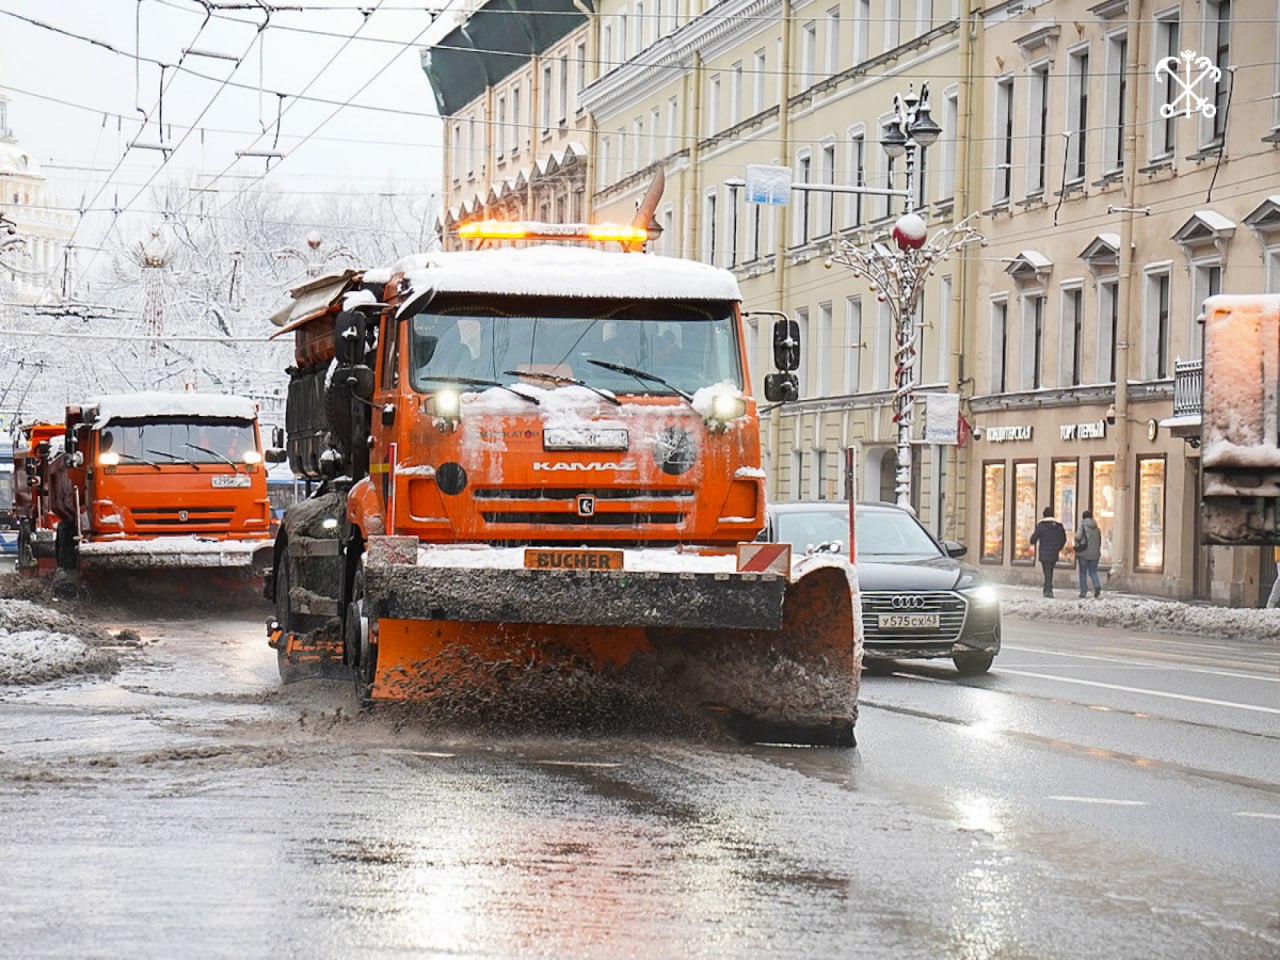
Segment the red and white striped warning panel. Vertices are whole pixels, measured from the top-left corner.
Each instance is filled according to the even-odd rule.
[[[737,572],[789,574],[791,563],[791,545],[786,543],[739,543],[737,547]]]

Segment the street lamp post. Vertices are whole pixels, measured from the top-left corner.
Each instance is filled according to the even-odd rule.
[[[972,216],[928,237],[926,223],[914,210],[914,155],[917,147],[923,150],[935,142],[942,131],[929,114],[928,89],[925,83],[918,97],[910,88],[905,96],[895,95],[893,113],[882,129],[881,144],[889,158],[906,157],[906,188],[903,213],[890,232],[897,251],[878,241],[864,250],[842,239],[838,252],[828,261],[850,267],[856,276],[865,275],[878,300],[888,305],[896,331],[894,421],[897,426],[895,497],[897,504],[910,509],[912,461],[911,430],[913,419],[916,347],[919,330],[917,316],[926,278],[932,274],[938,262],[947,259],[952,251],[983,238],[970,223]]]

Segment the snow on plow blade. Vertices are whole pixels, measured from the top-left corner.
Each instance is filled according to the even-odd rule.
[[[575,677],[589,684],[602,677],[622,686],[647,689],[650,702],[714,715],[745,740],[852,746],[860,649],[852,568],[841,557],[803,557],[789,575],[738,573],[734,555],[706,556],[669,550],[622,551],[621,569],[529,569],[520,550],[432,548],[399,552],[392,538],[371,538],[364,568],[364,614],[377,654],[368,692],[371,699],[423,701],[456,690],[526,690],[528,678],[536,674],[557,690],[565,690]]]
[[[99,542],[82,542],[78,549],[80,566],[87,570],[130,570],[205,568],[236,568],[247,574],[260,574],[271,566],[272,541],[268,540],[204,540],[193,537],[168,537],[145,540],[126,540]]]

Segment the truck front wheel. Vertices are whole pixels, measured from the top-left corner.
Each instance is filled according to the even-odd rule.
[[[55,553],[57,565],[60,569],[75,570],[78,566],[78,558],[77,539],[72,524],[63,519],[56,526],[56,536]]]
[[[354,572],[344,626],[345,641],[348,647],[348,657],[352,664],[357,697],[363,704],[371,700],[372,687],[376,673],[377,648],[372,639],[369,621],[364,608],[364,582],[363,563]]]

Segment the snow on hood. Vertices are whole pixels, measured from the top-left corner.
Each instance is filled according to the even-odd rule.
[[[418,254],[399,261],[392,271],[403,271],[415,292],[421,293],[433,288],[436,292],[573,297],[623,297],[663,300],[742,300],[736,278],[730,272],[698,262],[648,254],[621,253],[553,245],[519,248]]]
[[[143,392],[134,394],[108,395],[96,398],[90,403],[99,411],[93,427],[97,430],[112,421],[156,417],[187,417],[256,420],[257,408],[254,401],[243,397],[215,394]]]

